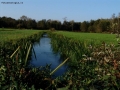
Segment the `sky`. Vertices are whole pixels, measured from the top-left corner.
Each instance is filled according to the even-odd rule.
[[[28,17],[36,20],[36,21],[44,19],[49,19],[63,21],[65,17],[67,21],[75,20],[73,21],[77,22],[81,22],[85,21],[96,20],[102,18],[104,19],[111,18],[113,13],[115,13],[116,17],[120,11],[120,0],[0,0],[0,17],[6,16],[7,17],[11,17],[15,19],[19,19],[20,17],[24,15]],[[19,2],[19,4],[11,3],[13,4],[6,4],[6,2]]]

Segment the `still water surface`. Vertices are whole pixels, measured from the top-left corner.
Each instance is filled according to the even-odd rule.
[[[63,62],[63,60],[61,60],[59,53],[55,54],[52,50],[51,43],[50,45],[51,39],[45,36],[41,38],[39,42],[40,43],[35,43],[33,47],[36,55],[36,59],[33,52],[32,51],[32,55],[31,59],[32,57],[31,64],[32,65],[36,67],[43,66],[45,66],[47,64],[51,64],[51,70],[55,69],[59,64]],[[54,74],[55,77],[62,75],[66,70],[67,66],[63,65],[62,67],[57,70]]]

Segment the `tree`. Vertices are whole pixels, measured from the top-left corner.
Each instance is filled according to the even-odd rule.
[[[33,19],[32,22],[32,27],[33,29],[37,29],[37,25],[36,20]]]
[[[117,19],[118,17],[117,29],[117,37],[119,38],[120,37],[119,33],[120,35],[120,14],[119,12]]]
[[[11,28],[15,28],[16,24],[16,20],[10,17],[4,17],[6,16],[0,18],[0,27]]]
[[[100,32],[99,29],[99,25],[98,25],[100,21],[100,19],[99,19],[95,21],[93,26],[94,28],[94,32]]]
[[[38,29],[48,29],[47,25],[45,24],[47,23],[46,19],[41,19],[43,20],[38,21],[37,26]]]
[[[67,21],[67,17],[65,17],[64,16],[63,21],[64,19],[62,27],[63,30],[67,30],[67,26],[68,22]]]
[[[61,26],[61,22],[57,20],[52,20],[51,25],[51,27],[57,30],[60,30]]]
[[[22,28],[22,20],[20,19],[19,18],[16,22],[17,25],[15,26],[20,29]]]
[[[88,28],[88,23],[89,22],[85,21],[81,23],[81,30],[82,32],[86,32]]]
[[[21,20],[26,21],[28,20],[28,17],[24,15],[20,17]]]
[[[27,29],[32,29],[32,28],[36,29],[36,21],[29,18],[26,23],[27,23]]]
[[[109,23],[107,19],[102,19],[99,21],[98,28],[99,32],[106,32],[108,27],[109,27]]]
[[[94,25],[95,21],[94,20],[90,20],[88,30],[88,32],[95,32],[95,26]]]
[[[88,31],[91,32],[95,32],[95,30],[94,25],[93,27],[92,25],[88,27]]]
[[[73,32],[74,21],[75,20],[71,20],[70,22],[72,29]]]
[[[27,21],[31,18],[28,18],[28,17],[24,15],[20,17],[21,23],[18,25],[22,28],[27,28]]]
[[[111,19],[111,28],[113,33],[115,33],[115,29],[116,25],[115,20],[115,14],[113,12]]]
[[[48,29],[53,28],[51,26],[52,20],[50,19],[48,20],[47,20],[46,24],[47,22],[47,27]]]
[[[74,22],[74,25],[73,30],[76,31],[80,31],[80,22]]]
[[[0,28],[2,28],[2,20],[0,16]]]

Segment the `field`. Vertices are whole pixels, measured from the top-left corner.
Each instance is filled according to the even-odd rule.
[[[65,36],[78,40],[87,42],[92,41],[97,42],[95,43],[100,43],[104,42],[108,44],[117,44],[118,42],[115,34],[111,34],[99,33],[86,33],[72,32],[62,31],[58,31],[54,33],[65,35],[63,36]]]
[[[82,41],[87,42],[93,41],[97,43],[100,43],[104,42],[108,44],[117,44],[119,41],[118,42],[115,34],[108,34],[94,33],[84,33],[72,32],[62,31],[58,31],[54,33],[61,34],[70,38],[71,38]],[[2,29],[1,27],[0,32],[0,42],[1,42],[9,40],[13,40],[17,39],[24,38],[37,33],[41,31],[39,30],[22,30],[16,29],[18,30],[14,29]]]
[[[39,30],[26,30],[12,29],[2,29],[1,27],[0,32],[0,41],[1,43],[4,42],[11,40],[16,40],[21,38],[25,38],[34,34],[38,34],[37,33],[41,31]]]

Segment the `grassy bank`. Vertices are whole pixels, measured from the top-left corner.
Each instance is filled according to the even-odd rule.
[[[29,63],[31,51],[35,52],[34,51],[34,49],[32,49],[32,47],[33,43],[41,39],[39,38],[43,36],[44,31],[30,30],[21,30],[7,29],[3,29],[1,30],[0,31],[0,67],[0,89],[3,90],[39,90],[40,88],[44,90],[51,90],[54,88],[56,88],[56,80],[54,84],[53,82],[55,81],[51,78],[50,71],[50,66],[48,65],[41,67],[41,66],[37,68],[29,67]]]
[[[84,38],[83,40],[77,38],[79,38],[81,34],[82,33],[65,32],[53,32],[55,33],[51,33],[52,43],[51,41],[54,50],[52,51],[60,52],[61,56],[65,57],[69,57],[68,64],[70,69],[69,70],[62,79],[67,82],[69,83],[68,86],[70,89],[81,90],[110,90],[108,89],[116,90],[120,89],[120,76],[119,78],[120,72],[120,58],[120,47],[115,47],[115,45],[111,44],[105,44],[107,42],[107,43],[111,43],[111,40],[110,42],[104,41],[105,43],[101,43],[101,41],[98,43],[97,44],[97,45],[90,41],[85,41],[88,37],[88,35],[87,34],[85,39],[85,33],[83,33],[82,34]],[[92,37],[90,32],[89,37],[89,38]],[[102,36],[106,35],[110,36],[108,34],[105,34]],[[95,34],[100,36],[101,34]],[[104,39],[105,37],[100,37],[103,38]],[[108,37],[110,38],[112,37]],[[77,35],[79,36],[76,36]]]
[[[0,32],[0,67],[0,89],[3,90],[33,90],[42,88],[46,88],[49,87],[49,84],[43,84],[50,81],[43,79],[50,77],[50,71],[49,66],[37,68],[32,68],[27,65],[29,65],[29,61],[31,56],[31,51],[35,51],[32,48],[33,43],[40,40],[40,38],[43,34],[45,32],[34,30],[23,30],[5,29],[1,29]]]

